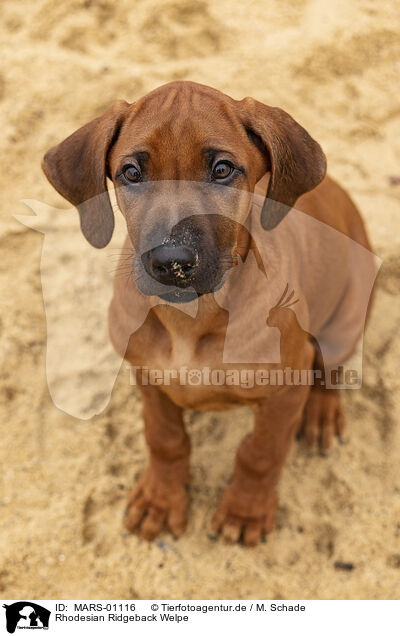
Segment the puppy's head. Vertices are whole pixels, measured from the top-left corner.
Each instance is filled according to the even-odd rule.
[[[265,173],[270,172],[269,184],[261,215],[261,224],[269,232],[282,220],[300,195],[315,187],[325,175],[325,158],[319,145],[284,111],[266,106],[250,98],[236,101],[213,89],[190,82],[173,82],[155,90],[134,104],[118,101],[104,115],[85,125],[45,155],[43,163],[44,172],[55,188],[79,210],[82,230],[88,241],[97,248],[105,247],[113,234],[114,220],[106,183],[107,176],[113,181],[119,206],[126,220],[128,230],[135,252],[135,271],[142,292],[177,302],[182,302],[217,289],[223,282],[234,261],[235,252],[245,253],[250,243],[250,237],[244,228],[251,208],[251,195],[257,182]]]

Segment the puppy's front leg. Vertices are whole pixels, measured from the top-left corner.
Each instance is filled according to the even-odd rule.
[[[255,424],[253,432],[242,441],[237,452],[235,466],[231,481],[225,491],[213,520],[213,531],[218,532],[222,531],[225,540],[232,544],[242,537],[245,544],[249,546],[256,545],[265,533],[270,532],[273,528],[277,503],[276,484],[302,414],[309,390],[308,386],[297,386],[283,389],[268,399],[260,401],[255,408]]]
[[[188,502],[187,486],[190,476],[189,460],[190,456],[190,440],[184,428],[181,410],[156,386],[141,386],[146,441],[149,447],[150,459],[148,466],[129,496],[126,524],[127,529],[131,531],[141,526],[141,534],[144,539],[151,540],[159,533],[165,522],[174,536],[179,536],[184,532],[186,525],[186,513]]]

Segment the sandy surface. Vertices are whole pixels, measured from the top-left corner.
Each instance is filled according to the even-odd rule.
[[[400,473],[399,392],[400,186],[391,184],[390,176],[400,176],[400,112],[397,89],[400,71],[399,6],[394,0],[335,0],[302,0],[257,2],[128,1],[4,2],[2,8],[0,75],[1,169],[0,347],[1,471],[0,488],[0,591],[2,598],[347,598],[398,598],[400,586]],[[280,504],[277,528],[265,544],[251,550],[208,540],[210,518],[230,472],[235,449],[251,423],[247,410],[224,414],[187,414],[193,443],[193,482],[190,521],[186,535],[176,543],[165,533],[157,543],[147,544],[123,532],[122,516],[128,488],[146,464],[139,395],[129,384],[126,371],[121,371],[107,410],[86,422],[56,410],[48,391],[45,375],[46,328],[40,273],[42,235],[17,223],[10,215],[27,213],[20,199],[35,198],[60,208],[67,207],[41,174],[40,159],[46,149],[101,112],[116,98],[132,100],[170,79],[189,79],[214,86],[238,98],[248,95],[288,110],[319,140],[327,154],[330,172],[346,186],[363,212],[377,254],[383,259],[375,305],[366,338],[364,389],[346,393],[347,444],[334,448],[330,458],[309,457],[300,443],[292,449],[280,485]],[[60,285],[68,286],[68,262],[59,267]],[[334,561],[352,561],[352,572],[337,571]]]

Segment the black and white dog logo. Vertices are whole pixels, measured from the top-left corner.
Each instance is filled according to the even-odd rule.
[[[51,612],[47,609],[31,601],[19,601],[9,605],[4,604],[3,606],[6,610],[6,625],[7,631],[11,634],[15,632],[16,628],[21,629],[48,629],[49,619]]]

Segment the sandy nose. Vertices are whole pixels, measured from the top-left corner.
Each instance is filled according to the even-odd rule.
[[[195,250],[189,246],[181,245],[166,245],[155,246],[148,254],[148,263],[151,275],[159,282],[168,285],[185,286],[196,270],[198,263],[198,256]]]

